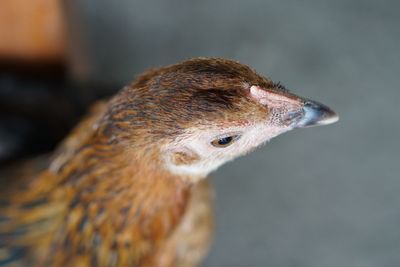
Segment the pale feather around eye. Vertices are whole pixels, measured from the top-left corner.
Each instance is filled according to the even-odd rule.
[[[170,156],[165,156],[167,169],[175,174],[186,176],[191,176],[192,182],[205,177],[210,173],[215,170],[223,164],[240,156],[245,155],[272,138],[290,129],[290,128],[273,125],[266,122],[250,124],[245,127],[234,127],[226,129],[195,129],[197,128],[188,129],[186,133],[182,135],[169,145],[167,150],[178,150],[184,147],[199,156],[198,160],[190,164],[175,164]],[[214,147],[211,143],[215,136],[228,136],[233,133],[237,134],[240,133],[240,137],[233,143],[226,147]]]

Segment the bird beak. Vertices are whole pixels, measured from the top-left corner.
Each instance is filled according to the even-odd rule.
[[[293,123],[293,128],[304,128],[316,126],[325,125],[331,124],[337,122],[339,118],[337,114],[333,110],[326,106],[322,104],[315,101],[309,100],[305,100],[302,109],[303,113],[301,117],[300,115],[296,122]]]
[[[332,109],[318,102],[302,98],[293,94],[286,92],[282,92],[274,90],[263,89],[255,85],[250,87],[250,96],[261,104],[267,106],[270,111],[280,114],[282,120],[285,124],[293,129],[296,128],[303,128],[330,124],[338,121],[339,117]]]

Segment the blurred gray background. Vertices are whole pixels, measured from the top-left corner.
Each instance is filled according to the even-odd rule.
[[[216,205],[217,221],[215,243],[204,266],[291,266],[295,267],[378,266],[400,266],[400,177],[399,110],[400,28],[400,1],[323,1],[319,0],[263,1],[214,0],[202,1],[129,1],[87,0],[74,3],[73,14],[86,39],[78,48],[85,51],[88,77],[92,81],[120,86],[130,81],[137,74],[150,67],[174,63],[191,57],[212,56],[231,58],[254,67],[257,71],[285,84],[292,92],[323,102],[336,110],[341,118],[339,123],[325,127],[293,131],[274,140],[254,153],[225,166],[212,175],[217,193]]]

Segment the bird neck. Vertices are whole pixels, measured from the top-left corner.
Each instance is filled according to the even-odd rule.
[[[74,197],[70,200],[72,206],[82,206],[88,208],[94,206],[106,213],[109,220],[114,220],[116,224],[128,224],[141,219],[154,219],[165,212],[172,212],[175,217],[183,212],[189,192],[190,184],[180,177],[175,176],[160,166],[161,162],[156,152],[152,154],[151,150],[129,151],[117,144],[107,145],[97,142],[94,138],[89,144],[85,144],[61,169],[60,176],[60,184],[72,192]],[[165,223],[169,224],[173,221]]]
[[[185,193],[189,189],[190,185],[184,177],[175,176],[162,167],[163,163],[158,150],[142,140],[146,135],[139,132],[131,133],[135,136],[136,144],[128,143],[124,140],[117,140],[109,130],[111,124],[101,123],[103,115],[107,110],[105,105],[100,104],[93,109],[91,114],[83,121],[78,126],[60,148],[49,169],[55,176],[56,183],[73,191],[75,198],[74,203],[89,200],[93,203],[100,203],[120,201],[128,203],[132,206],[138,203],[148,203],[139,208],[142,210],[148,207],[154,207],[166,205],[173,203],[178,206],[183,202]],[[112,125],[114,132],[120,127]],[[120,207],[130,205],[119,203]]]

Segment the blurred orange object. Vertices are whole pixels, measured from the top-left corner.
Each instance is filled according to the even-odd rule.
[[[57,0],[0,0],[0,61],[6,60],[7,61],[21,60],[30,62],[63,61],[65,53],[65,33],[62,9],[62,3]]]

